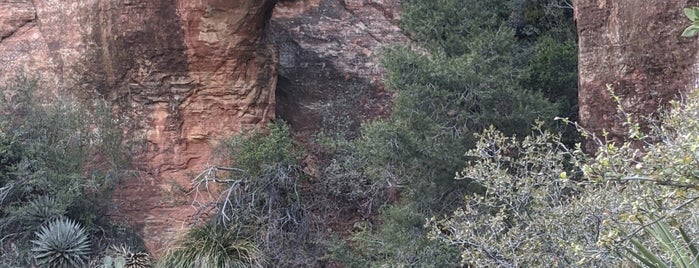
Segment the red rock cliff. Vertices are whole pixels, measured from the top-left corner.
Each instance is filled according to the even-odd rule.
[[[187,202],[173,197],[184,195],[180,189],[188,187],[190,173],[202,170],[212,157],[212,148],[220,137],[227,136],[247,126],[262,124],[274,117],[277,56],[274,46],[265,40],[266,26],[276,0],[204,0],[200,1],[68,0],[0,0],[0,82],[21,72],[40,75],[43,87],[60,93],[66,91],[88,98],[100,95],[111,101],[121,117],[129,123],[132,139],[145,141],[137,157],[143,168],[141,179],[129,181],[116,192],[114,206],[115,217],[141,227],[148,246],[157,252],[187,220],[192,211]]]
[[[132,139],[144,143],[135,153],[143,171],[138,180],[131,180],[120,186],[114,197],[114,218],[140,227],[149,248],[157,254],[179,229],[183,228],[194,211],[188,206],[191,197],[185,194],[191,173],[200,171],[212,160],[212,149],[219,138],[238,132],[242,128],[267,122],[275,116],[275,88],[282,101],[276,106],[283,117],[302,133],[320,128],[330,117],[331,125],[338,126],[337,118],[355,127],[362,120],[384,113],[389,95],[383,91],[378,57],[381,47],[407,39],[397,26],[401,0],[309,0],[281,1],[272,12],[277,0],[160,0],[146,1],[124,0],[0,0],[0,82],[22,73],[40,75],[42,87],[59,93],[69,92],[87,99],[101,97],[111,101],[117,114],[127,125]],[[277,45],[281,53],[281,60],[277,55]]]
[[[579,37],[579,92],[580,120],[585,127],[599,134],[603,128],[607,130],[612,138],[617,139],[624,137],[625,131],[615,106],[606,89],[606,85],[611,85],[616,93],[622,97],[624,110],[633,115],[650,115],[668,101],[677,97],[680,92],[699,87],[699,63],[697,51],[699,47],[695,38],[680,38],[682,30],[690,24],[681,11],[684,7],[699,6],[699,0],[650,0],[646,1],[624,0],[575,0],[575,11]]]

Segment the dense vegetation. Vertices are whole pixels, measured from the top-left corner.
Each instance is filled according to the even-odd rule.
[[[252,129],[223,142],[220,152],[227,165],[213,166],[194,177],[196,195],[218,194],[212,214],[181,236],[155,267],[291,267],[314,266],[371,267],[608,267],[637,264],[652,267],[696,267],[699,254],[693,238],[699,237],[696,214],[699,184],[699,94],[690,94],[681,102],[676,102],[644,133],[633,115],[625,114],[629,142],[617,145],[583,130],[575,123],[577,86],[575,29],[565,1],[533,0],[406,0],[401,24],[414,43],[388,48],[383,55],[387,86],[395,92],[392,113],[387,117],[363,123],[358,132],[338,126],[320,130],[310,144],[296,144],[288,126],[280,119],[260,129]],[[36,80],[22,79],[3,88],[0,121],[0,267],[24,267],[35,264],[50,267],[150,267],[151,261],[146,253],[134,253],[140,246],[111,231],[115,227],[104,215],[111,187],[125,177],[129,167],[117,122],[102,104],[83,105],[71,98],[50,99],[35,94]],[[579,136],[599,146],[594,156],[580,151]]]
[[[492,125],[509,135],[526,136],[537,117],[546,120],[546,127],[563,130],[551,120],[556,116],[574,117],[576,113],[577,71],[575,35],[569,11],[550,7],[548,1],[408,1],[404,7],[403,27],[421,49],[411,49],[409,45],[386,50],[383,65],[388,70],[387,85],[397,93],[391,117],[362,125],[361,137],[347,144],[347,148],[335,153],[323,179],[336,184],[358,182],[353,188],[371,187],[400,191],[400,202],[389,203],[371,195],[352,198],[374,205],[373,212],[380,212],[380,216],[362,215],[370,227],[355,232],[347,245],[350,250],[338,250],[336,258],[353,266],[370,266],[393,265],[446,267],[458,265],[459,255],[455,248],[428,239],[425,219],[442,215],[457,208],[466,194],[482,192],[484,188],[468,180],[453,180],[454,174],[466,160],[464,152],[475,146],[474,134]]]
[[[111,190],[120,180],[128,176],[129,160],[117,121],[113,119],[105,104],[98,101],[90,105],[84,105],[76,99],[66,95],[56,96],[39,94],[38,86],[37,79],[20,77],[0,88],[0,235],[0,267],[29,267],[34,262],[49,267],[71,267],[88,264],[90,257],[101,252],[111,244],[127,243],[134,247],[142,247],[137,237],[130,237],[125,229],[110,222],[106,216]]]
[[[549,1],[507,1],[415,0],[404,3],[403,27],[415,43],[386,49],[382,65],[387,69],[387,86],[396,93],[390,117],[362,124],[357,136],[337,132],[343,126],[329,127],[317,133],[315,143],[309,145],[309,152],[319,159],[313,178],[304,178],[298,170],[300,158],[292,157],[290,141],[279,124],[271,125],[269,136],[247,135],[233,146],[234,168],[217,169],[215,173],[229,172],[226,183],[233,194],[219,205],[219,218],[214,225],[234,233],[238,239],[245,239],[267,258],[263,261],[281,266],[291,266],[336,263],[350,267],[401,266],[429,266],[446,267],[460,265],[460,249],[430,238],[425,219],[447,215],[460,208],[466,194],[483,193],[484,186],[467,180],[454,180],[454,175],[467,159],[463,153],[476,146],[475,134],[492,125],[508,134],[527,135],[536,119],[545,119],[545,128],[565,131],[564,124],[557,124],[552,120],[556,115],[575,119],[576,112],[577,83],[575,31],[572,22],[572,11],[551,6]],[[286,247],[273,248],[269,245],[297,245],[292,252]],[[248,225],[266,226],[250,233]],[[260,260],[247,260],[248,264],[260,264]],[[251,203],[249,196],[256,196],[257,204]],[[171,256],[185,256],[175,250]],[[255,215],[246,220],[239,215]],[[219,250],[219,255],[231,255]],[[572,135],[566,142],[575,141]]]
[[[468,160],[463,170],[455,176],[457,180],[469,179],[477,182],[486,189],[482,194],[469,196],[450,216],[432,218],[427,225],[431,228],[430,237],[460,249],[462,263],[478,267],[502,266],[507,267],[613,267],[636,262],[639,266],[660,267],[695,267],[699,256],[693,239],[699,235],[696,225],[697,194],[697,138],[699,95],[692,93],[684,103],[676,102],[647,133],[638,132],[640,124],[629,118],[627,124],[629,131],[628,142],[621,144],[605,142],[603,137],[593,138],[599,146],[595,156],[584,155],[579,146],[571,149],[561,142],[560,136],[540,130],[522,140],[505,136],[492,128],[483,132],[475,148],[467,152]],[[658,143],[647,143],[639,149],[633,142],[662,140]]]

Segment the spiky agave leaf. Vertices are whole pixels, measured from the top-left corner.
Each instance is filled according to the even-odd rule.
[[[23,213],[23,220],[26,231],[33,231],[38,227],[52,220],[59,218],[65,214],[67,207],[68,206],[58,203],[55,198],[47,196],[41,196],[29,202]]]
[[[52,221],[45,225],[36,233],[37,239],[30,242],[33,244],[31,251],[37,263],[43,267],[61,268],[78,267],[84,267],[88,259],[90,248],[90,242],[84,229],[76,222],[72,220],[63,218]]]

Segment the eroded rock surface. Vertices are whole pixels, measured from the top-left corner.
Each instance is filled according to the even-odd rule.
[[[42,87],[58,92],[70,92],[87,99],[101,96],[113,103],[115,110],[127,124],[132,140],[142,141],[143,146],[135,154],[144,171],[139,179],[127,181],[115,194],[114,218],[140,227],[150,249],[156,253],[183,227],[194,212],[186,195],[192,173],[201,171],[212,159],[212,149],[219,138],[238,132],[242,128],[265,123],[274,117],[274,91],[277,79],[277,54],[273,45],[264,39],[267,24],[276,0],[206,0],[202,1],[66,0],[0,0],[0,79],[4,80],[21,73],[40,76]]]
[[[580,119],[584,127],[600,135],[603,128],[610,133],[610,137],[617,140],[625,136],[626,131],[606,86],[610,84],[615,93],[622,97],[624,110],[635,116],[645,116],[656,112],[659,107],[678,96],[682,92],[699,87],[699,73],[698,46],[696,38],[684,38],[680,36],[684,28],[690,24],[681,11],[684,7],[699,6],[699,0],[652,0],[640,2],[632,0],[574,0],[579,39],[579,95]]]
[[[39,75],[42,88],[61,94],[68,92],[86,99],[105,98],[113,104],[114,110],[127,127],[131,139],[142,145],[133,152],[142,170],[139,179],[126,181],[114,194],[113,218],[140,228],[149,248],[157,255],[181,228],[185,227],[194,213],[188,193],[190,176],[214,162],[212,151],[219,139],[237,132],[243,128],[268,122],[275,114],[275,88],[281,99],[277,108],[298,132],[307,133],[324,126],[353,129],[363,120],[386,114],[390,95],[384,91],[379,57],[382,47],[407,40],[398,27],[400,0],[301,0],[280,2],[273,11],[276,0],[134,1],[130,0],[0,0],[0,82],[20,74]]]
[[[276,5],[272,20],[273,38],[280,52],[277,113],[291,124],[291,127],[301,134],[322,128],[328,128],[332,131],[338,128],[355,129],[361,121],[387,114],[391,96],[384,89],[382,78],[384,72],[379,64],[382,48],[407,41],[399,26],[401,0],[303,0],[299,1],[281,1]]]

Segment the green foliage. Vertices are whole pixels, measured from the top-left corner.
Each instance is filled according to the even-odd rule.
[[[188,231],[183,237],[179,239],[175,247],[170,249],[166,255],[155,267],[190,267],[213,268],[226,267],[224,268],[241,267],[263,267],[266,263],[262,251],[257,244],[252,241],[253,239],[239,236],[235,231],[227,229],[220,225],[211,223],[199,226],[196,226]]]
[[[493,130],[484,131],[476,148],[468,152],[469,160],[457,178],[475,181],[485,188],[485,193],[467,196],[459,209],[444,219],[432,218],[429,223],[432,237],[460,249],[464,265],[480,266],[614,267],[628,262],[625,255],[651,267],[671,263],[678,266],[691,263],[696,255],[691,237],[699,236],[699,229],[695,228],[698,194],[695,150],[699,145],[696,134],[699,130],[699,95],[692,93],[681,103],[676,101],[649,133],[643,133],[631,117],[627,121],[630,141],[618,145],[583,133],[600,144],[596,155],[591,158],[581,153],[579,144],[574,150],[566,147],[557,136],[541,131],[520,141],[507,137]],[[679,234],[674,233],[664,221],[669,221],[674,226],[687,226],[678,230]],[[644,230],[650,235],[643,235]]]
[[[424,215],[418,206],[392,206],[383,213],[381,219],[382,225],[378,228],[370,225],[359,228],[351,238],[349,242],[353,247],[344,244],[333,250],[333,258],[350,267],[454,267],[458,262],[458,250],[428,239],[423,229],[424,221]]]
[[[541,37],[552,37],[564,43],[573,43],[577,36],[577,30],[573,22],[573,9],[572,2],[568,0],[510,0],[509,5],[512,11],[509,18],[509,24],[516,30],[518,38],[523,39],[535,40]]]
[[[550,101],[559,103],[560,111],[567,113],[558,115],[573,119],[577,117],[577,46],[573,43],[561,42],[549,37],[542,37],[533,47],[533,54],[522,74],[521,85],[528,89],[535,90],[540,90]]]
[[[75,219],[84,224],[88,230],[109,229],[110,221],[105,215],[105,209],[109,203],[110,191],[129,165],[128,148],[122,139],[118,121],[112,117],[111,112],[104,102],[98,101],[86,104],[66,94],[55,96],[39,88],[38,79],[20,77],[0,87],[0,183],[0,231],[3,235],[0,243],[1,259],[11,254],[10,247],[15,247],[20,259],[25,263],[29,262],[31,245],[28,240],[41,226],[63,217]]]
[[[431,228],[430,237],[440,239],[461,249],[462,253],[461,257],[463,264],[475,267],[501,267],[512,266],[535,267],[567,267],[578,260],[565,248],[595,239],[595,232],[579,232],[588,228],[584,224],[576,225],[575,222],[589,217],[588,210],[596,211],[596,206],[571,210],[569,204],[576,201],[571,195],[582,189],[566,177],[574,173],[569,164],[572,154],[560,149],[560,138],[545,131],[539,132],[522,140],[507,137],[491,128],[482,133],[475,148],[466,153],[469,159],[463,171],[457,175],[457,179],[467,179],[482,185],[485,189],[484,193],[467,196],[460,208],[447,219],[438,221],[433,217],[427,225]]]
[[[302,151],[297,150],[289,131],[289,127],[281,121],[276,123],[271,124],[264,130],[269,133],[264,133],[259,129],[255,129],[234,137],[227,142],[228,153],[235,161],[235,166],[246,171],[249,177],[259,177],[263,171],[274,165],[285,165],[297,163]]]
[[[682,37],[693,37],[697,36],[698,33],[699,35],[699,7],[694,7],[692,8],[685,8],[683,11],[686,16],[692,23],[691,25],[686,28],[685,29],[682,34]]]
[[[405,3],[401,22],[404,30],[418,43],[386,49],[382,63],[387,71],[386,84],[395,94],[391,117],[362,124],[360,137],[350,142],[341,140],[324,151],[332,159],[324,163],[320,178],[325,189],[336,200],[341,200],[359,212],[363,222],[378,222],[371,230],[354,233],[348,250],[341,249],[336,256],[350,266],[379,266],[383,265],[428,266],[438,263],[442,266],[458,266],[458,253],[444,250],[445,246],[425,239],[429,230],[424,228],[424,219],[451,212],[463,199],[465,193],[483,191],[482,187],[469,180],[453,181],[453,176],[465,159],[463,153],[477,143],[472,134],[492,125],[509,135],[525,136],[531,131],[530,126],[537,119],[552,119],[555,115],[568,116],[576,114],[577,82],[575,33],[571,12],[548,8],[549,1],[510,1],[412,0]],[[380,221],[375,221],[373,214],[381,211]]]
[[[20,221],[23,222],[23,228],[27,231],[31,231],[35,230],[40,226],[50,221],[61,217],[66,214],[67,209],[67,205],[57,202],[54,198],[47,196],[41,196],[42,197],[29,201],[27,205],[21,208]]]
[[[234,137],[225,144],[228,159],[234,159],[235,167],[212,167],[195,178],[195,190],[208,189],[207,185],[213,183],[221,183],[225,190],[220,194],[216,220],[206,229],[228,237],[238,237],[246,245],[254,245],[259,251],[259,257],[276,265],[294,267],[314,262],[316,246],[309,233],[309,216],[299,190],[299,181],[302,177],[299,161],[301,154],[290,135],[288,126],[282,121],[268,125],[265,130],[253,130]],[[194,260],[196,256],[208,256],[206,252],[195,253],[202,247],[191,247],[192,253],[187,253],[188,258]],[[218,268],[217,263],[224,263],[207,257],[199,261]],[[197,229],[193,235],[201,235],[205,232]],[[262,259],[254,260],[261,263]]]
[[[671,196],[681,196],[699,184],[699,169],[697,165],[699,161],[699,155],[697,155],[699,136],[697,132],[699,128],[699,104],[697,92],[690,92],[685,102],[674,101],[669,104],[669,109],[662,114],[662,123],[652,125],[649,133],[641,132],[639,124],[630,120],[625,123],[628,128],[629,140],[634,141],[648,142],[641,151],[633,142],[629,142],[621,144],[605,144],[599,140],[599,151],[594,162],[585,167],[585,172],[595,180],[635,180],[680,187],[680,191]],[[649,143],[654,140],[663,142]]]
[[[439,49],[448,56],[463,55],[472,51],[470,40],[481,33],[494,32],[500,28],[509,16],[507,2],[502,0],[492,1],[482,1],[440,0],[434,1],[414,0],[403,6],[403,13],[402,28],[419,42],[425,43],[426,47]]]
[[[82,226],[73,220],[62,218],[50,222],[46,225],[41,227],[40,231],[36,232],[37,239],[31,241],[33,245],[31,250],[38,265],[45,267],[68,268],[85,266],[90,252],[90,242],[88,236]]]
[[[680,237],[673,233],[669,225],[663,221],[656,221],[649,225],[646,230],[656,242],[661,245],[661,250],[669,255],[672,265],[667,265],[663,259],[644,246],[642,243],[635,239],[632,239],[631,242],[637,250],[627,249],[629,255],[630,255],[641,263],[636,265],[654,268],[660,268],[679,267],[684,268],[699,267],[699,251],[693,241],[689,237],[682,227],[677,228],[680,234]]]
[[[46,105],[36,91],[36,85],[34,80],[25,79],[8,86],[1,92],[3,97],[0,103],[0,123],[3,127],[1,142],[5,151],[9,153],[4,157],[2,171],[3,207],[0,211],[3,215],[3,219],[24,219],[23,212],[32,213],[31,209],[27,210],[36,199],[49,197],[59,210],[63,209],[73,217],[86,221],[92,211],[83,210],[92,206],[91,193],[97,194],[108,189],[113,182],[116,167],[124,165],[118,160],[98,153],[107,152],[107,143],[120,142],[119,135],[120,131],[114,125],[110,128],[97,128],[111,124],[112,118],[108,113],[98,112],[100,103],[94,110],[90,110],[73,98],[64,96],[59,97]],[[0,223],[0,228],[5,227],[5,231],[14,232],[19,222]],[[113,155],[121,157],[123,149],[117,148]],[[115,140],[104,140],[108,137]]]

